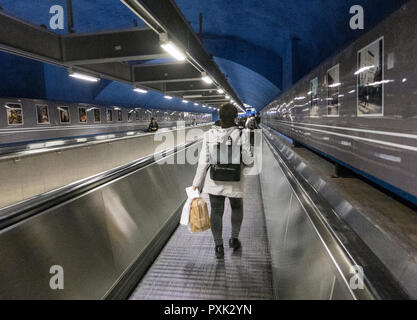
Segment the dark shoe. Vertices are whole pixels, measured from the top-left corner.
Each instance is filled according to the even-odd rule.
[[[234,248],[232,249],[237,250],[240,248],[241,248],[241,244],[239,240],[240,239],[234,238],[230,238],[229,243],[230,248]]]
[[[219,245],[215,247],[215,252],[217,260],[218,259],[224,258],[224,249],[223,245]]]

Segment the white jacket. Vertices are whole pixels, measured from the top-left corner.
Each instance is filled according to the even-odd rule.
[[[193,186],[197,187],[204,193],[234,198],[243,198],[244,194],[244,178],[245,178],[243,166],[241,172],[241,180],[238,182],[225,182],[213,181],[210,177],[210,152],[216,147],[217,143],[225,143],[229,135],[238,146],[242,145],[242,166],[245,165],[251,166],[253,163],[253,158],[250,150],[249,135],[249,130],[243,130],[241,137],[240,136],[240,131],[237,127],[233,127],[225,129],[214,125],[209,131],[205,133],[196,174],[193,182]],[[204,187],[202,187],[204,182]]]

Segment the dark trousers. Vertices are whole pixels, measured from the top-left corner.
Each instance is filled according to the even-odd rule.
[[[211,216],[210,220],[211,224],[211,228],[216,246],[223,244],[223,219],[225,199],[226,197],[222,196],[218,196],[209,194],[211,207]],[[230,203],[232,211],[231,217],[232,231],[231,237],[238,238],[240,232],[241,226],[243,219],[243,199],[239,198],[229,198]]]

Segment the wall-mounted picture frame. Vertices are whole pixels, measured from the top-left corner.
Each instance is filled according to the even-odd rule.
[[[358,51],[357,56],[357,116],[384,116],[384,36],[375,41]]]
[[[69,124],[70,122],[70,116],[69,107],[65,106],[58,106],[57,108],[59,112],[59,117],[61,125],[62,124]]]
[[[319,112],[318,99],[319,101],[318,94],[318,87],[319,85],[318,80],[318,76],[310,81],[310,105],[311,103],[310,112],[310,117],[317,117],[319,116]]]
[[[79,118],[79,122],[82,123],[87,123],[87,109],[84,107],[79,107],[78,110]]]
[[[7,102],[5,105],[7,115],[7,119],[8,125],[14,126],[15,125],[22,125],[23,123],[23,111],[22,104],[18,103]]]
[[[326,75],[327,95],[327,116],[331,117],[335,117],[339,116],[340,98],[340,85],[341,87],[340,78],[340,65],[338,64],[328,70]]]
[[[48,105],[38,104],[35,105],[36,109],[37,119],[37,124],[50,124],[49,110]]]
[[[101,123],[101,110],[98,108],[94,108],[93,111],[94,119],[94,123]]]
[[[111,109],[107,109],[106,112],[106,121],[109,122],[113,122],[113,110]]]

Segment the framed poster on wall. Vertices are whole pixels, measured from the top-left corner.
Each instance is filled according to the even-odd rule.
[[[62,106],[57,107],[57,108],[59,112],[60,122],[61,123],[65,124],[66,123],[70,123],[70,119],[69,108],[70,107]]]
[[[326,81],[327,85],[327,116],[339,116],[339,103],[340,87],[341,85],[339,77],[339,63],[327,71]]]
[[[357,52],[357,64],[358,68],[355,74],[357,75],[357,112],[358,116],[383,116],[384,112],[384,100],[383,102],[384,88],[384,38],[382,37]]]
[[[5,107],[7,111],[7,117],[8,125],[19,125],[23,124],[23,112],[22,105],[19,103],[7,103],[6,102]]]
[[[96,123],[100,123],[101,121],[101,114],[100,109],[96,108],[95,107],[93,111],[94,115],[94,122]]]
[[[85,107],[80,107],[79,110],[79,122],[82,123],[87,123],[87,111]]]
[[[106,121],[108,122],[112,122],[113,120],[113,110],[111,109],[107,109],[106,112]]]
[[[49,113],[48,106],[46,105],[36,105],[37,119],[37,123],[40,124],[50,124]]]
[[[318,101],[319,100],[318,95],[318,77],[317,77],[310,81],[310,90],[311,96],[310,94],[311,100],[310,117],[317,117],[319,116],[319,112]]]

